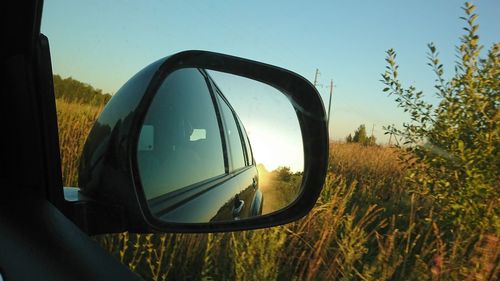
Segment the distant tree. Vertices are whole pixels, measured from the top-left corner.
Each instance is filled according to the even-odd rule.
[[[373,136],[368,137],[366,133],[366,128],[364,124],[361,124],[356,130],[353,137],[350,133],[346,138],[346,142],[349,143],[358,143],[369,146],[376,145],[376,140],[375,136],[371,135]]]
[[[346,142],[349,143],[353,142],[353,139],[352,134],[349,134],[346,138]]]
[[[375,136],[371,135],[373,136],[368,137],[366,141],[365,145],[372,146],[376,145],[376,140]]]
[[[367,141],[366,128],[364,124],[363,124],[358,127],[354,134],[353,141],[353,142],[365,144]]]
[[[279,166],[274,172],[276,176],[276,180],[277,179],[281,181],[288,182],[291,180],[292,176],[293,173],[291,171],[289,167]]]
[[[63,99],[67,101],[73,102],[77,102],[96,105],[102,105],[107,103],[111,97],[111,95],[107,93],[103,93],[101,89],[97,89],[88,84],[81,82],[70,77],[64,79],[60,76],[56,74],[57,75],[53,75],[53,80],[55,96],[57,98]]]

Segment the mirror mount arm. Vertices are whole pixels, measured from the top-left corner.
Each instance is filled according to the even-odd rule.
[[[95,235],[99,234],[123,232],[127,230],[127,221],[124,208],[116,205],[105,205],[95,200],[79,200],[77,201],[66,201],[64,214],[72,221],[83,231],[89,235]]]

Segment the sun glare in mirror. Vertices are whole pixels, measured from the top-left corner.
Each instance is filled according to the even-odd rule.
[[[248,135],[259,174],[260,188],[264,196],[263,214],[274,212],[287,206],[297,197],[302,179],[304,164],[303,146],[300,128],[294,109],[284,94],[271,86],[243,77],[215,71],[208,72],[229,101],[244,125]]]

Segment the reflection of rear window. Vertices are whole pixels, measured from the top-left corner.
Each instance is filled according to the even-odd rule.
[[[206,139],[206,130],[204,129],[193,129],[193,131],[190,136],[190,141],[194,141]]]
[[[154,98],[145,118],[138,151],[138,157],[140,176],[147,199],[151,199],[223,174],[225,173],[225,166],[220,131],[214,105],[204,76],[196,69],[182,69],[176,71],[168,76],[159,89],[157,94]]]
[[[154,148],[154,127],[150,125],[143,125],[142,128],[140,135],[138,149],[140,151],[152,151]]]

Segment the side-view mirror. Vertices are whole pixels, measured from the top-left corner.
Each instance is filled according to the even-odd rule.
[[[122,231],[143,232],[209,232],[253,229],[288,223],[305,215],[314,205],[323,185],[327,167],[328,135],[324,107],[318,92],[307,80],[287,70],[257,62],[226,55],[203,51],[186,51],[156,61],[132,77],[113,97],[103,110],[87,139],[81,159],[79,177],[80,190],[66,212],[86,231],[93,234]]]

